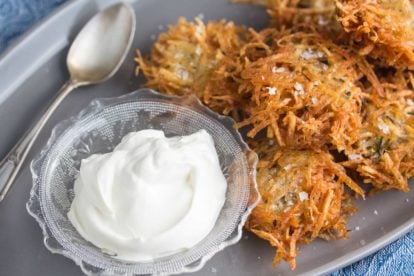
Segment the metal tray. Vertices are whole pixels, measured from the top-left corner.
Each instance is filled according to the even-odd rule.
[[[65,61],[69,43],[83,25],[94,13],[115,1],[107,0],[76,0],[66,3],[36,26],[3,54],[0,59],[0,157],[4,156],[68,77]],[[243,239],[236,245],[226,249],[210,260],[202,270],[194,275],[270,275],[325,274],[358,260],[379,249],[402,235],[414,227],[414,191],[407,193],[390,191],[357,203],[361,211],[350,219],[348,227],[351,231],[349,239],[329,242],[317,241],[307,246],[303,246],[297,261],[297,269],[292,273],[285,263],[273,269],[271,265],[274,251],[266,242],[246,232]],[[31,178],[28,161],[8,196],[0,206],[0,275],[82,275],[81,270],[70,260],[60,255],[52,254],[44,247],[40,228],[34,219],[27,214],[25,207],[31,185]],[[263,9],[257,7],[230,4],[228,0],[140,0],[130,1],[137,14],[137,34],[132,49],[139,48],[147,52],[158,33],[165,29],[166,24],[175,23],[179,15],[191,19],[200,14],[204,15],[204,20],[227,18],[236,22],[257,28],[265,26],[268,19]],[[78,89],[67,98],[51,119],[37,141],[28,160],[32,158],[46,142],[52,128],[57,122],[76,114],[96,97],[116,96],[136,89],[143,81],[133,76],[134,63],[132,50],[118,74],[105,84]],[[358,225],[359,231],[354,230]]]

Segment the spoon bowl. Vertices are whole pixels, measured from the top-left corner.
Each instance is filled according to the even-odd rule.
[[[135,18],[134,11],[128,6],[124,4],[117,4],[108,8],[91,19],[80,32],[74,41],[69,51],[67,58],[67,64],[72,80],[80,83],[89,84],[102,82],[108,79],[117,71],[125,57],[132,43],[135,26]]]

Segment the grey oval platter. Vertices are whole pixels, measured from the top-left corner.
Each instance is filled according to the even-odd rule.
[[[68,2],[39,23],[0,56],[0,157],[3,157],[68,77],[65,60],[69,44],[86,21],[99,10],[117,1],[105,0],[76,0]],[[285,263],[275,268],[271,266],[274,250],[265,242],[246,232],[239,243],[224,250],[211,259],[202,270],[193,275],[236,275],[240,276],[261,275],[317,275],[326,274],[358,260],[382,248],[414,227],[414,191],[407,193],[391,191],[358,202],[359,212],[350,218],[348,227],[351,232],[350,239],[330,242],[318,241],[303,247],[297,260],[297,268],[293,273]],[[9,195],[0,206],[0,275],[82,275],[80,268],[63,256],[49,253],[43,244],[41,231],[37,223],[26,211],[25,203],[28,199],[32,181],[29,169],[30,160],[46,142],[53,126],[62,120],[75,115],[92,100],[98,97],[116,96],[135,90],[141,85],[143,80],[134,77],[134,53],[132,49],[126,61],[114,78],[101,85],[79,89],[67,98],[48,123],[37,142]],[[256,28],[265,27],[268,19],[263,9],[245,5],[235,5],[226,0],[138,0],[129,2],[134,8],[137,15],[137,27],[133,49],[139,48],[147,53],[157,34],[182,16],[192,19],[196,16],[202,14],[205,21],[224,18]]]

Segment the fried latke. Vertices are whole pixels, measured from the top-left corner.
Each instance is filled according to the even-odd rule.
[[[375,188],[374,191],[396,189],[407,192],[409,190],[408,183],[408,179],[414,176],[414,76],[412,72],[396,70],[398,71],[387,73],[381,80],[381,84],[384,88],[385,96],[379,96],[374,92],[370,93],[364,104],[363,116],[363,125],[361,129],[361,139],[347,153],[349,160],[344,165],[357,171],[362,177],[365,183],[370,183]]]
[[[392,66],[396,68],[406,69],[407,68],[414,69],[414,11],[413,4],[408,0],[377,0],[373,1],[367,0],[336,0],[337,12],[339,17],[338,20],[342,24],[344,31],[350,35],[348,43],[357,49],[360,54],[376,60],[383,66]]]
[[[359,194],[363,195],[362,189],[347,176],[343,167],[333,161],[333,157],[327,152],[317,152],[310,150],[291,150],[268,145],[265,141],[261,143],[253,143],[253,147],[258,153],[260,160],[257,171],[257,180],[262,199],[258,206],[254,210],[246,225],[248,229],[260,237],[269,241],[271,245],[277,248],[273,264],[278,264],[282,259],[289,262],[292,269],[295,269],[295,258],[297,254],[299,243],[308,243],[318,237],[329,240],[347,237],[346,222],[345,217],[356,210],[349,199],[349,194],[344,192],[345,184]]]
[[[200,19],[196,18],[195,22],[188,22],[185,18],[180,18],[176,25],[169,26],[169,32],[161,33],[157,41],[153,45],[149,59],[144,59],[139,50],[135,60],[138,64],[137,71],[142,70],[148,81],[146,86],[154,88],[171,95],[187,95],[194,93],[214,110],[227,115],[232,111],[241,108],[243,99],[233,92],[237,89],[236,84],[229,80],[226,72],[233,68],[222,68],[224,63],[230,67],[234,56],[238,54],[240,48],[246,43],[249,32],[243,27],[237,26],[232,22],[227,22],[223,20],[216,22],[210,22],[205,25]]]
[[[252,129],[247,133],[249,137],[254,138],[260,131],[265,130],[269,139],[275,139],[278,145],[294,148],[319,149],[328,146],[335,150],[342,151],[358,140],[361,123],[359,113],[361,106],[361,89],[354,84],[358,77],[355,67],[356,59],[345,50],[315,33],[295,32],[280,32],[273,29],[266,29],[252,36],[255,38],[245,46],[247,63],[241,73],[242,81],[239,88],[239,94],[249,97],[251,103],[246,109],[247,116],[238,126],[251,125]]]

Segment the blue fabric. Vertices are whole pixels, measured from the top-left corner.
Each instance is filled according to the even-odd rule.
[[[333,276],[348,275],[414,275],[414,231],[412,231],[402,238],[376,253],[366,258],[332,274]],[[0,53],[8,46],[10,42],[29,28],[33,24],[67,0],[0,0]]]
[[[0,52],[2,52],[9,44],[12,40],[21,34],[32,25],[66,0],[0,0]]]
[[[414,275],[414,230],[403,237],[370,256],[363,259],[362,260],[351,265],[332,274],[332,276],[340,276],[345,275],[349,276],[370,275],[374,276],[381,275],[411,276]]]

